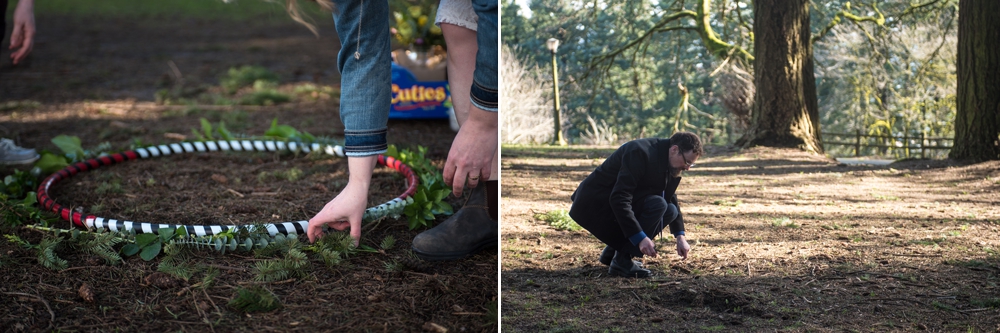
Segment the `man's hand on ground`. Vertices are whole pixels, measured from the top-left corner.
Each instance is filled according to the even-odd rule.
[[[677,239],[677,254],[683,258],[681,259],[687,259],[688,254],[690,250],[690,247],[685,238],[685,236],[681,235],[676,237]]]
[[[654,258],[657,256],[656,252],[655,247],[652,241],[647,237],[642,240],[638,245],[640,250],[643,254]]]

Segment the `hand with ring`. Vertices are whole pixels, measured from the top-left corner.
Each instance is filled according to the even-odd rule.
[[[451,186],[455,195],[460,197],[464,188],[474,188],[478,186],[481,176],[489,177],[493,168],[492,161],[497,151],[498,146],[497,123],[497,116],[495,112],[489,112],[474,109],[470,113],[470,118],[463,124],[451,146],[443,172],[444,180],[447,185]],[[487,118],[480,120],[476,117]]]

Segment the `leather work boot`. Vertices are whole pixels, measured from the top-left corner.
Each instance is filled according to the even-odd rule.
[[[613,259],[616,253],[614,249],[607,245],[602,252],[599,258],[599,262],[606,266],[611,265]],[[642,263],[633,259],[633,264],[639,267],[642,267]]]
[[[429,261],[436,261],[460,259],[489,247],[495,248],[497,244],[498,228],[498,223],[490,218],[486,186],[478,186],[471,190],[470,196],[463,207],[441,224],[417,235],[412,241],[412,250],[419,258]]]
[[[609,275],[614,276],[640,278],[645,278],[651,275],[650,271],[641,267],[638,263],[633,261],[630,255],[621,253],[616,253],[609,267]]]

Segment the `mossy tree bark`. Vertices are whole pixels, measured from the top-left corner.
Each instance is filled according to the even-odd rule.
[[[754,0],[754,45],[755,53],[754,66],[756,93],[750,126],[747,133],[735,143],[745,147],[754,146],[791,147],[819,153],[824,152],[820,140],[820,129],[814,73],[812,45],[810,39],[809,0]]]
[[[949,157],[955,159],[983,161],[1000,159],[1000,138],[1000,71],[1000,0],[961,0],[959,4],[959,19],[957,69],[957,103],[954,146],[951,151]]]

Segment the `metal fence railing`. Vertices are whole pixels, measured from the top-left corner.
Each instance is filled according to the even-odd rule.
[[[904,133],[900,135],[869,135],[858,131],[854,133],[844,133],[822,132],[824,149],[835,154],[849,152],[853,147],[853,156],[883,155],[881,156],[891,155],[904,158],[916,157],[923,158],[945,156],[952,147],[954,142],[954,138],[942,137],[929,137],[922,133]],[[842,147],[838,149],[830,146]]]

